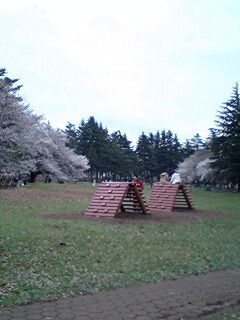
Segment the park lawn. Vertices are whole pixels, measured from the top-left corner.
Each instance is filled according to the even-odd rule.
[[[106,289],[140,284],[144,282],[155,281],[172,278],[176,279],[183,276],[220,269],[240,267],[240,194],[224,192],[208,192],[201,189],[193,189],[192,194],[196,209],[226,213],[226,217],[220,214],[218,218],[202,219],[194,223],[187,221],[181,224],[139,223],[118,224],[114,222],[82,219],[76,220],[60,220],[44,218],[43,213],[56,213],[86,210],[90,198],[64,200],[39,201],[38,197],[31,199],[1,200],[1,189],[0,197],[0,305],[7,305],[54,299],[61,296],[83,293],[91,293]],[[57,195],[68,188],[79,193],[90,194],[94,192],[92,185],[81,185],[35,184],[28,187],[37,192],[41,190],[52,191]],[[145,191],[147,198],[150,192],[150,188],[146,186]]]

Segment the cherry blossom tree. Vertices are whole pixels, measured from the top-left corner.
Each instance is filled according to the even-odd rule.
[[[196,151],[192,155],[187,158],[181,163],[179,164],[178,168],[178,172],[180,175],[184,183],[190,183],[194,181],[196,182],[197,181],[211,183],[214,178],[214,171],[211,167],[210,165],[213,160],[210,159],[210,151],[207,149],[200,149]]]
[[[0,174],[10,175],[14,176],[19,171],[24,175],[30,175],[32,180],[40,173],[49,172],[56,175],[60,179],[67,180],[76,179],[80,179],[84,177],[84,172],[89,169],[88,159],[84,156],[80,155],[76,155],[72,149],[66,147],[66,136],[62,131],[52,128],[49,123],[43,123],[43,116],[35,115],[29,105],[25,103],[18,93],[22,86],[14,86],[18,79],[12,80],[6,77],[6,69],[0,69]]]

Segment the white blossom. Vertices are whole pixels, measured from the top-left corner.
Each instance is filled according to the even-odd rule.
[[[31,172],[39,173],[50,172],[58,177],[57,178],[66,180],[73,179],[80,179],[84,176],[84,172],[89,169],[88,159],[84,156],[75,154],[73,150],[67,148],[65,144],[66,140],[65,134],[61,130],[53,129],[49,123],[43,123],[43,116],[35,115],[31,109],[15,92],[11,80],[7,81],[0,78],[0,173],[7,172],[10,176],[19,171],[23,174],[27,175]]]
[[[214,174],[214,172],[210,165],[213,160],[210,160],[210,152],[206,149],[200,149],[196,151],[195,152],[195,153],[184,160],[178,167],[178,172],[185,183],[190,183],[196,180],[210,182]]]

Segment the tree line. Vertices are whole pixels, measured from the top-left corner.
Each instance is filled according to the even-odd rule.
[[[67,146],[74,149],[77,154],[84,154],[89,160],[90,165],[89,176],[91,180],[96,179],[96,181],[109,180],[130,180],[133,174],[139,174],[145,181],[152,182],[157,179],[161,172],[168,171],[171,175],[181,161],[192,154],[198,149],[203,147],[204,143],[199,134],[197,134],[191,139],[182,144],[178,140],[177,134],[172,133],[171,130],[164,130],[153,133],[145,134],[143,131],[139,137],[135,149],[132,145],[132,142],[128,140],[127,136],[119,130],[110,134],[107,128],[103,127],[102,123],[98,123],[92,115],[87,121],[82,120],[78,126],[68,122],[65,131],[67,138]]]
[[[33,182],[39,173],[50,172],[60,179],[67,180],[76,179],[101,180],[126,180],[131,179],[133,174],[138,174],[146,181],[152,182],[159,178],[159,174],[166,171],[170,176],[176,168],[181,174],[185,181],[197,180],[206,183],[230,184],[237,185],[240,192],[240,112],[238,82],[234,86],[230,98],[220,106],[215,122],[215,128],[210,128],[209,137],[204,141],[198,133],[192,138],[180,143],[176,133],[165,129],[152,133],[142,132],[139,136],[136,146],[133,147],[126,134],[118,130],[112,133],[92,116],[87,120],[81,120],[77,126],[68,122],[64,130],[52,128],[49,122],[43,122],[43,116],[35,115],[29,105],[25,103],[19,93],[21,86],[17,84],[20,79],[9,79],[4,68],[0,68],[0,176],[16,174],[19,170],[23,174],[28,175]]]
[[[236,83],[229,100],[221,105],[215,121],[216,128],[209,128],[210,133],[205,142],[198,133],[192,138],[181,144],[178,139],[177,135],[170,130],[164,130],[153,133],[145,134],[144,132],[139,136],[135,150],[132,146],[125,133],[123,135],[120,130],[109,135],[108,129],[104,127],[91,116],[87,121],[82,120],[77,127],[73,124],[68,122],[64,132],[67,136],[67,145],[75,150],[76,153],[85,154],[89,160],[90,168],[89,175],[91,179],[96,178],[96,180],[115,179],[131,179],[132,173],[137,173],[146,181],[152,182],[159,179],[159,173],[166,172],[170,175],[177,169],[186,183],[193,182],[217,185],[223,185],[227,187],[236,186],[237,190],[240,191],[240,109],[238,83]]]

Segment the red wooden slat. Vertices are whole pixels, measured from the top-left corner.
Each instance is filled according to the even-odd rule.
[[[84,214],[91,216],[105,217],[116,217],[118,213],[123,209],[126,213],[128,209],[129,210],[141,213],[148,214],[147,205],[145,208],[145,203],[140,194],[135,184],[127,182],[113,182],[109,183],[101,183],[96,191],[88,208]]]
[[[185,189],[183,185],[178,185],[155,183],[153,186],[152,192],[150,196],[148,204],[148,208],[152,211],[156,212],[159,211],[163,211],[170,212],[174,209],[181,208],[193,209],[194,207],[190,196]]]

